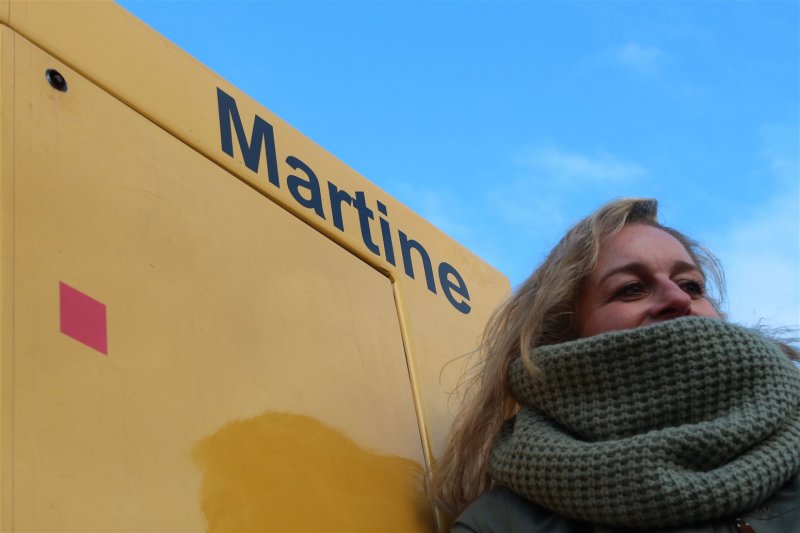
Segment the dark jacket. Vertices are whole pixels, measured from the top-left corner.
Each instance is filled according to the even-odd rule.
[[[461,514],[453,525],[452,533],[629,533],[637,530],[608,526],[597,526],[556,515],[550,511],[533,503],[504,487],[496,487],[482,495]],[[755,509],[745,513],[741,516],[752,528],[755,533],[800,533],[800,473],[762,505]],[[682,526],[656,530],[661,533],[744,533],[747,529],[737,530],[736,516],[694,526]]]

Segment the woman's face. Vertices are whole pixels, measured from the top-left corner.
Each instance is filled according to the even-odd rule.
[[[635,328],[682,316],[702,316],[719,318],[717,311],[706,297],[705,278],[685,248],[677,239],[660,229],[642,224],[630,224],[603,242],[597,264],[587,279],[582,292],[578,312],[578,320],[581,338],[609,331]]]

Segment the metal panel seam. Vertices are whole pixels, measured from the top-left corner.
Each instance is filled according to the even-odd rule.
[[[2,207],[0,230],[0,281],[2,286],[0,300],[0,419],[5,430],[0,432],[0,515],[0,529],[14,531],[14,470],[15,460],[14,437],[15,433],[14,392],[15,361],[14,332],[15,257],[14,163],[15,159],[14,132],[14,42],[15,34],[8,26],[2,25],[0,29],[0,112],[0,192],[0,203]],[[0,8],[7,10],[8,5],[5,1]]]
[[[423,452],[424,463],[424,479],[426,491],[430,492],[430,474],[433,461],[432,452],[420,394],[416,376],[416,370],[414,362],[414,351],[410,338],[408,322],[406,316],[404,302],[400,285],[393,276],[389,275],[391,283],[400,330],[409,376],[409,380],[419,432],[420,440]],[[433,508],[434,516],[437,516],[436,525],[438,530],[439,522],[434,503],[429,499]]]

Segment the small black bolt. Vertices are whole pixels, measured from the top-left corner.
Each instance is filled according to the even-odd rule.
[[[57,70],[53,69],[47,69],[45,73],[46,78],[50,85],[55,89],[61,92],[66,92],[68,88],[67,83],[64,77]]]

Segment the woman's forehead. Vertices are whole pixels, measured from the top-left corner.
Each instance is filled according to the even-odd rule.
[[[596,271],[612,268],[627,262],[665,263],[683,262],[694,264],[691,256],[684,246],[679,240],[662,229],[652,226],[640,224],[630,224],[625,226],[618,232],[610,236],[601,244]]]

